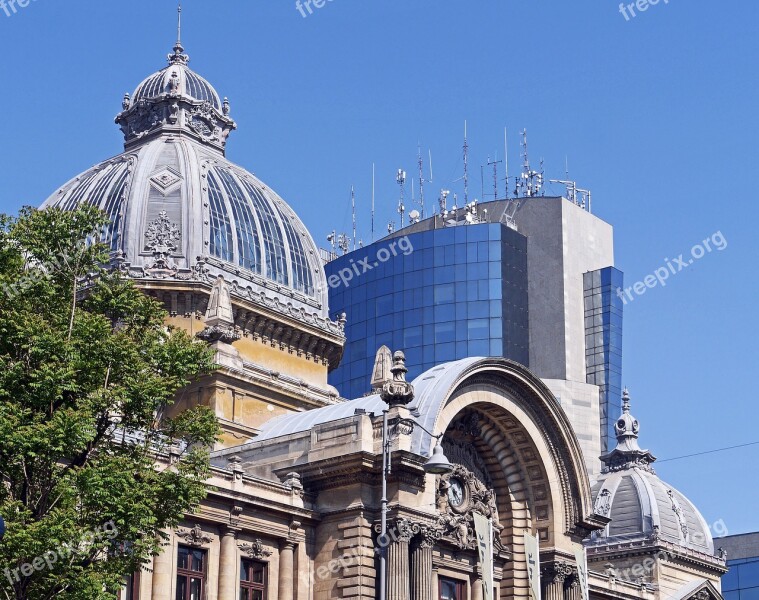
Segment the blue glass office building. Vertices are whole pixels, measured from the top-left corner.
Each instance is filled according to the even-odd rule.
[[[330,374],[330,381],[345,398],[359,397],[370,391],[370,378],[377,349],[384,344],[393,350],[404,349],[410,380],[428,369],[445,362],[473,356],[504,356],[529,366],[529,339],[527,261],[527,238],[499,222],[427,230],[383,240],[329,262],[325,267],[329,285],[330,312],[334,318],[345,311],[347,317],[345,353],[339,367]]]
[[[715,547],[724,548],[727,552],[727,566],[730,570],[721,578],[722,593],[725,600],[759,600],[759,533],[750,533],[715,539]]]
[[[609,440],[615,440],[614,424],[621,413],[622,381],[622,352],[623,302],[616,291],[624,288],[623,273],[613,266],[585,273],[583,278],[587,383],[600,386],[600,401],[599,405],[602,431],[607,432],[601,439],[603,452],[609,451]]]

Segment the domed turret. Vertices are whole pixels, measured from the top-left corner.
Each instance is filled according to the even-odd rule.
[[[615,426],[617,445],[613,450],[601,458],[604,467],[598,481],[593,487],[593,493],[596,513],[612,520],[604,531],[594,534],[590,542],[591,546],[607,546],[635,542],[656,544],[667,543],[707,555],[714,555],[713,540],[707,524],[695,506],[682,494],[657,476],[652,466],[656,458],[647,450],[643,450],[638,446],[639,422],[630,412],[630,396],[626,389],[623,396],[623,411]]]
[[[185,54],[181,41],[181,7],[179,17],[178,38],[172,53],[168,55],[168,66],[150,76],[137,86],[132,96],[125,94],[122,103],[122,112],[115,118],[125,136],[125,148],[128,149],[146,138],[169,132],[190,137],[223,153],[229,133],[236,128],[235,122],[229,117],[230,105],[226,98],[222,101],[219,95],[211,84],[188,67],[189,56]]]

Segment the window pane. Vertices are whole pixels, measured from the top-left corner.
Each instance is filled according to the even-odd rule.
[[[176,597],[175,595],[176,600],[185,600],[187,591],[186,587],[187,585],[187,579],[182,576],[177,576]]]
[[[264,584],[264,565],[258,563],[254,563],[252,569],[252,581],[255,583]]]
[[[190,600],[201,600],[202,584],[202,580],[198,578],[192,578],[190,584]]]
[[[249,590],[246,589],[246,588],[242,588],[241,587],[240,592],[239,600],[250,600],[249,594]]]
[[[193,553],[192,570],[196,572],[204,572],[204,552],[200,550],[194,550]]]
[[[184,547],[179,546],[178,553],[177,565],[179,569],[188,569],[188,563],[189,549]]]
[[[453,581],[444,579],[440,579],[440,596],[441,600],[458,600],[456,593],[457,589],[456,583]]]

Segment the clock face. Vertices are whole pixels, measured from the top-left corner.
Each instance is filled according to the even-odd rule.
[[[464,504],[465,498],[464,486],[461,480],[457,478],[451,478],[449,482],[448,497],[448,501],[453,508],[459,508]]]

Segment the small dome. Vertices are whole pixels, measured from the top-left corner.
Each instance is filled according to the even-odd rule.
[[[155,100],[173,93],[191,100],[210,103],[216,110],[221,111],[223,107],[222,102],[217,92],[209,82],[189,68],[184,60],[172,55],[168,66],[145,79],[135,90],[132,97],[132,102]]]
[[[626,389],[623,398],[623,413],[615,425],[618,443],[615,449],[601,458],[605,466],[592,489],[596,514],[610,518],[611,521],[604,531],[594,533],[589,543],[590,547],[641,541],[656,543],[663,541],[705,554],[714,555],[713,540],[708,526],[699,511],[685,496],[659,478],[651,465],[656,459],[649,451],[640,449],[638,442],[639,422],[630,413],[630,398]]]
[[[132,95],[126,94],[122,101],[122,111],[116,118],[116,123],[121,127],[127,149],[142,143],[147,139],[167,133],[189,136],[206,145],[224,153],[227,137],[237,126],[229,115],[231,106],[226,98],[222,101],[214,87],[206,80],[188,67],[189,60],[179,39],[168,57],[169,66],[151,75],[139,84]]]

